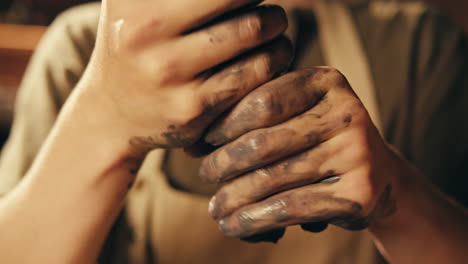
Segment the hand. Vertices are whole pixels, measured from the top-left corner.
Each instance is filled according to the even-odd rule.
[[[84,78],[82,82],[88,83],[79,92],[101,99],[100,103],[105,105],[105,113],[111,122],[120,124],[114,127],[124,128],[124,136],[130,139],[130,143],[138,149],[149,150],[159,147],[185,147],[194,143],[210,123],[221,113],[230,107],[251,90],[259,86],[287,68],[292,58],[292,49],[289,41],[280,36],[288,26],[284,11],[278,6],[245,7],[245,5],[258,4],[259,0],[225,1],[209,0],[201,4],[197,1],[187,0],[173,2],[165,1],[140,1],[133,3],[120,0],[103,1],[101,18],[96,48]],[[241,11],[231,12],[243,7]],[[223,19],[218,18],[224,14]]]
[[[302,224],[304,229],[312,231],[321,231],[330,223],[352,230],[358,230],[367,227],[374,219],[391,213],[393,209],[394,179],[400,160],[386,145],[375,128],[366,110],[342,74],[333,68],[317,67],[285,75],[260,87],[248,95],[211,129],[204,140],[214,145],[224,145],[203,160],[199,175],[206,180],[224,184],[211,200],[209,212],[218,222],[222,231],[228,236],[245,238],[255,235],[268,234],[262,238],[277,240],[269,232],[275,229],[280,236],[286,226]]]

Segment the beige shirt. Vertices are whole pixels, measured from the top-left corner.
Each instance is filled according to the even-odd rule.
[[[196,176],[198,161],[189,159],[179,151],[156,150],[148,156],[138,175],[138,179],[128,197],[127,205],[113,229],[103,251],[102,263],[109,263],[309,263],[325,264],[376,263],[376,254],[368,231],[352,232],[331,226],[320,234],[307,233],[296,227],[289,228],[284,238],[277,244],[250,244],[234,239],[225,238],[207,214],[207,195],[213,191],[213,187],[201,184]],[[393,143],[420,167],[435,167],[439,170],[464,162],[459,153],[444,153],[450,157],[449,161],[427,156],[424,151],[429,150],[445,151],[445,147],[437,144],[422,148],[427,142],[424,136],[439,140],[453,132],[440,128],[434,132],[426,130],[437,124],[447,125],[444,114],[462,111],[466,96],[458,88],[463,81],[464,65],[461,60],[465,54],[461,42],[464,36],[448,22],[425,9],[415,10],[397,5],[392,12],[385,12],[365,3],[349,6],[371,65],[383,128],[388,140]],[[92,52],[99,13],[99,4],[91,4],[73,9],[60,16],[47,33],[32,59],[19,92],[13,129],[0,161],[0,195],[14,188],[28,169],[54,122],[60,108],[81,76]],[[292,25],[290,33],[297,47],[296,68],[324,64],[317,37],[317,29],[314,14],[310,9],[291,10]],[[468,132],[460,122],[450,118],[450,128],[458,128],[457,133]],[[468,144],[458,141],[460,152],[466,151]],[[429,175],[436,179],[440,178],[437,170]],[[448,107],[444,104],[449,98],[453,104]],[[459,96],[455,100],[452,96],[454,92]],[[196,192],[186,192],[187,188]]]

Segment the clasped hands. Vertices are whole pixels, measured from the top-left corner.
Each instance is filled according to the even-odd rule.
[[[382,139],[362,104],[343,75],[336,68],[316,67],[282,75],[288,68],[293,56],[291,44],[282,34],[287,27],[287,17],[279,6],[258,6],[260,1],[247,0],[165,1],[135,1],[109,0],[102,3],[102,11],[96,47],[84,79],[94,85],[84,85],[78,93],[96,95],[107,105],[106,119],[120,124],[121,131],[113,131],[129,142],[129,153],[145,153],[156,148],[189,148],[199,141],[218,148],[204,158],[200,171],[200,177],[207,181],[223,183],[211,200],[208,211],[227,236],[239,237],[251,241],[278,240],[288,225],[301,225],[305,230],[319,232],[331,223],[352,230],[364,229],[376,219],[391,214],[395,207],[395,178],[400,160]]]

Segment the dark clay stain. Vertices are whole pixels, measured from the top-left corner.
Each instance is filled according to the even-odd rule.
[[[138,172],[139,169],[137,168],[131,168],[130,170],[129,168],[129,173],[134,176],[136,176]]]
[[[218,130],[213,130],[215,131],[211,131],[205,138],[205,141],[210,144],[214,146],[219,146],[224,144],[228,142],[229,140],[229,138],[223,134],[223,133]]]
[[[287,159],[287,161],[282,163],[281,166],[283,170],[285,173],[289,173],[292,167],[298,163],[300,163],[308,159],[308,152],[304,152],[302,153],[301,153],[291,157],[292,158]]]
[[[286,230],[285,228],[280,228],[282,229],[276,229],[272,231],[267,232],[253,235],[245,238],[241,238],[241,240],[246,242],[253,243],[265,242],[274,243],[276,244],[284,235]]]
[[[340,75],[340,76],[341,77],[337,78],[337,82],[336,85],[341,88],[348,89],[350,89],[351,88],[349,83],[345,76],[344,75]]]
[[[141,151],[148,152],[155,149],[160,148],[169,148],[189,146],[189,145],[193,144],[194,139],[193,137],[189,137],[185,135],[180,131],[169,131],[161,134],[161,138],[165,138],[166,142],[162,144],[156,142],[156,141],[152,136],[146,137],[141,137],[137,136],[133,137],[129,140],[129,144],[133,147]]]
[[[352,116],[351,115],[347,115],[344,119],[343,122],[346,124],[350,124],[352,121]]]
[[[324,179],[318,182],[318,183],[323,184],[330,184],[328,185],[334,184],[338,182],[342,179],[341,176],[329,176]]]
[[[301,224],[301,228],[305,231],[311,232],[314,233],[319,233],[327,229],[328,225],[328,223],[326,222],[318,222],[314,223],[311,223]]]
[[[199,137],[200,130],[219,115],[223,111],[219,110],[226,107],[226,105],[232,105],[237,97],[237,89],[230,90],[221,92],[213,96],[213,102],[205,102],[203,105],[203,112],[197,117],[193,119],[186,124],[182,125],[178,125],[172,124],[167,127],[167,131],[161,133],[161,136],[166,142],[162,144],[155,143],[155,139],[152,137],[133,137],[130,141],[131,145],[140,149],[144,149],[149,151],[156,148],[165,148],[188,147],[195,143]]]
[[[377,204],[376,208],[374,210],[371,215],[372,218],[377,218],[390,216],[396,212],[396,204],[395,200],[393,200],[391,196],[392,192],[392,185],[388,184],[385,189],[378,201]]]
[[[189,136],[185,133],[181,131],[184,129],[180,129],[175,131],[170,131],[162,133],[162,137],[166,139],[167,145],[169,147],[182,147],[189,146],[193,144],[195,139],[193,136]]]
[[[132,182],[131,180],[127,186],[128,189],[131,189],[133,186],[135,182],[135,180],[132,180]]]
[[[315,193],[303,196],[300,202],[300,207],[309,205],[313,206],[319,203],[326,203],[331,205],[330,208],[320,210],[312,216],[306,216],[302,221],[311,223],[322,222],[327,222],[338,225],[351,230],[359,230],[368,226],[368,218],[360,216],[363,210],[362,206],[358,203],[347,199],[334,197],[333,192],[326,192],[322,193]],[[293,212],[294,207],[288,207],[288,200],[292,198],[289,195],[269,201],[265,201],[264,206],[268,206],[276,209],[267,214],[271,214],[271,220],[273,225],[286,224],[295,218],[296,216],[302,214]],[[246,212],[239,212],[238,217],[240,229],[235,231],[236,235],[240,236],[252,232],[256,224],[259,219],[254,219]],[[284,202],[284,206],[276,206],[280,202]],[[260,221],[267,221],[265,218]]]
[[[184,151],[186,154],[194,158],[200,158],[208,155],[215,151],[217,147],[207,143],[203,140],[199,140],[194,144],[189,147],[185,148]]]
[[[233,160],[239,160],[254,153],[255,151],[250,144],[247,144],[243,142],[238,142],[240,143],[235,143],[235,145],[231,147],[228,147],[225,151],[228,156]],[[261,145],[265,139],[264,137],[257,137],[257,140]]]
[[[306,144],[309,146],[314,146],[320,143],[322,139],[322,132],[312,131],[305,135],[306,139]]]
[[[229,147],[225,150],[231,161],[229,165],[222,168],[221,178],[228,179],[246,172],[257,169],[284,157],[291,155],[293,150],[287,147],[291,144],[291,139],[295,136],[296,132],[290,129],[280,129],[266,133],[260,133],[246,140],[253,143],[246,144],[248,143],[241,142]],[[273,140],[277,140],[278,138],[282,138],[280,145],[276,145],[272,150],[266,148],[268,141]]]
[[[371,222],[377,217],[381,217],[389,215],[395,212],[396,208],[394,202],[391,198],[392,185],[388,184],[379,198],[375,209],[367,216],[362,215],[363,208],[361,204],[348,199],[335,197],[333,192],[316,193],[306,194],[300,197],[301,199],[299,207],[310,206],[320,203],[325,203],[331,206],[317,212],[312,216],[305,216],[304,221],[308,223],[302,225],[303,229],[313,232],[319,232],[323,230],[327,227],[327,223],[333,224],[349,230],[361,230],[367,228]],[[253,219],[248,212],[239,212],[237,215],[240,227],[237,231],[230,230],[225,226],[225,231],[237,236],[250,233],[255,229],[258,221],[268,221],[269,217],[274,225],[289,223],[295,216],[294,207],[288,207],[289,200],[293,198],[287,195],[283,197],[265,201],[263,207],[275,208],[261,219]],[[326,174],[330,175],[329,181],[336,182],[340,177],[335,175],[335,171],[328,171]],[[262,235],[252,237],[252,241],[262,241]],[[270,242],[269,233],[261,233],[269,235],[263,239]],[[280,202],[284,206],[277,206]],[[273,238],[278,237],[280,236],[273,236]]]
[[[203,112],[196,118],[190,121],[188,125],[194,127],[196,127],[200,123],[204,125],[209,125],[207,124],[221,114],[224,109],[228,106],[234,104],[239,95],[238,94],[241,89],[235,88],[230,90],[221,92],[214,94],[211,101],[207,101],[203,102]]]
[[[129,141],[130,146],[140,151],[147,152],[157,148],[162,148],[167,146],[165,145],[155,143],[155,140],[151,137],[144,137],[134,136],[136,137],[132,137]]]
[[[253,94],[247,103],[242,105],[243,109],[231,117],[230,125],[237,136],[242,134],[252,129],[269,126],[273,126],[301,113],[316,105],[326,99],[326,91],[322,89],[318,89],[311,83],[311,79],[318,78],[324,74],[315,75],[317,71],[311,70],[304,74],[291,77],[285,77],[284,81],[272,82],[266,89]],[[218,145],[223,144],[227,142],[224,135],[218,131],[219,135],[209,135],[208,142]],[[264,100],[259,100],[259,98],[264,98]],[[294,96],[289,95],[294,93]]]
[[[224,204],[225,204],[228,198],[227,194],[223,192],[216,194],[216,198],[215,198],[213,206],[213,210],[210,213],[213,219],[219,219],[224,216],[225,216]]]

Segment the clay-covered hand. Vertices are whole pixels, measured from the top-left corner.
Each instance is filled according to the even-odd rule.
[[[290,42],[281,35],[287,27],[287,20],[284,12],[279,6],[258,6],[259,0],[230,0],[226,1],[210,0],[202,2],[190,0],[167,1],[150,0],[130,2],[121,0],[108,0],[102,2],[102,10],[95,51],[77,93],[99,99],[109,123],[120,130],[133,146],[145,150],[161,147],[187,147],[194,143],[214,119],[253,89],[259,86],[287,68],[292,58],[292,50]]]
[[[277,240],[287,226],[301,224],[304,230],[321,231],[330,223],[352,230],[364,229],[376,218],[390,214],[394,208],[393,197],[396,188],[392,188],[400,159],[382,139],[363,105],[341,73],[333,68],[317,67],[288,74],[266,84],[250,93],[221,120],[212,127],[205,139],[208,143],[221,147],[204,159],[200,171],[201,177],[206,180],[224,184],[210,201],[209,213],[218,221],[221,230],[228,236],[248,238],[252,241],[261,240]]]

